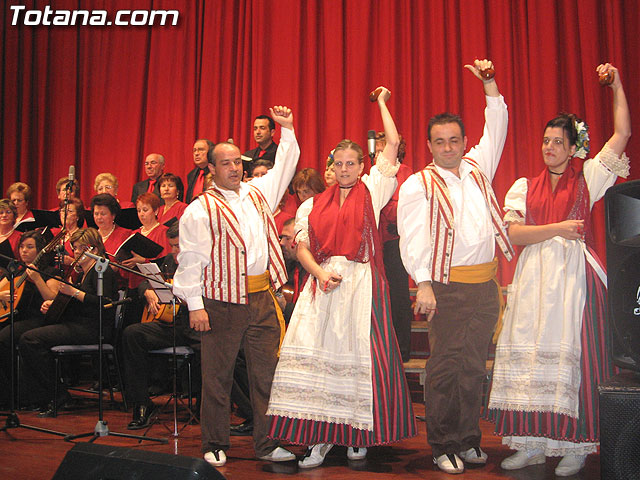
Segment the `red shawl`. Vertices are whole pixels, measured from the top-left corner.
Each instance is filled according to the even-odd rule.
[[[543,225],[560,222],[568,219],[574,220],[581,219],[585,221],[585,229],[587,244],[592,244],[592,235],[590,221],[589,194],[582,169],[582,163],[578,164],[572,159],[557,183],[555,191],[552,191],[551,182],[551,175],[546,168],[536,177],[529,181],[526,205],[527,213],[526,224]]]
[[[384,275],[380,237],[376,225],[371,196],[365,184],[359,180],[348,194],[342,206],[340,206],[340,186],[336,184],[323,192],[314,196],[313,207],[309,217],[309,234],[310,250],[316,262],[320,264],[332,256],[344,256],[350,261],[366,263],[372,260],[380,274]]]

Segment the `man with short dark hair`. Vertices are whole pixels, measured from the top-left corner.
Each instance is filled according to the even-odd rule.
[[[212,163],[213,151],[215,144],[211,141],[207,139],[199,139],[194,143],[192,151],[195,168],[188,173],[187,178],[187,185],[185,201],[188,204],[204,190],[204,181],[205,177],[210,171],[208,165]]]
[[[255,118],[253,128],[253,136],[258,146],[251,150],[244,152],[242,156],[244,173],[248,176],[251,176],[254,162],[259,159],[267,160],[274,162],[278,145],[272,140],[275,133],[275,123],[273,119],[266,115],[260,115]]]
[[[484,133],[479,143],[465,155],[467,140],[461,118],[450,114],[438,115],[429,122],[428,145],[433,155],[433,162],[407,179],[400,189],[397,214],[402,259],[406,269],[418,285],[415,312],[425,314],[429,323],[430,357],[426,367],[425,398],[429,399],[426,407],[427,439],[432,448],[433,460],[441,470],[453,474],[464,472],[463,461],[472,464],[485,464],[488,456],[480,448],[481,432],[479,426],[482,384],[488,348],[498,316],[500,294],[495,277],[497,268],[496,247],[510,260],[513,253],[491,183],[499,163],[507,132],[508,116],[507,107],[494,79],[483,79],[481,72],[493,67],[489,60],[476,60],[474,64],[464,66],[483,82],[486,101]]]

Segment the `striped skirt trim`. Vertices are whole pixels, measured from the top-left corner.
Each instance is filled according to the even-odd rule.
[[[372,262],[372,295],[371,338],[373,408],[374,429],[370,431],[353,428],[349,425],[277,416],[272,417],[269,437],[301,445],[311,445],[319,443],[328,443],[358,447],[389,444],[418,434],[409,391],[393,326],[390,320],[390,305],[386,283],[376,271]]]
[[[542,437],[579,443],[599,441],[599,425],[597,385],[605,381],[616,372],[608,350],[608,337],[605,324],[606,314],[606,290],[590,265],[586,263],[586,272],[587,292],[581,333],[581,382],[579,392],[579,417],[575,418],[550,412],[530,412],[491,410],[487,413],[486,418],[496,423],[495,434],[502,436],[527,436]]]

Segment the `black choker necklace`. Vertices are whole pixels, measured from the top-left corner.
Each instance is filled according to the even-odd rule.
[[[555,175],[559,175],[557,176],[563,175],[564,172],[555,172],[549,169],[548,168],[549,173]]]
[[[339,185],[339,188],[342,189],[348,189],[352,188],[356,185],[357,181],[353,184],[348,186],[343,186]]]

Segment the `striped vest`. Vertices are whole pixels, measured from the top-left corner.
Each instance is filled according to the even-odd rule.
[[[239,221],[221,192],[214,188],[206,191],[198,197],[209,215],[210,226],[212,237],[211,264],[205,268],[204,275],[205,297],[220,301],[238,304],[248,304],[248,290],[246,248],[241,233]],[[287,277],[285,264],[274,219],[267,201],[261,192],[254,186],[248,185],[251,189],[249,196],[266,226],[269,256],[268,267],[273,289],[277,289],[286,282]]]
[[[432,252],[431,265],[431,275],[433,280],[441,283],[448,284],[455,236],[453,209],[446,183],[432,163],[416,174],[421,180],[425,189],[430,211],[430,227]],[[509,261],[513,256],[513,250],[505,230],[499,207],[489,180],[481,170],[475,160],[465,157],[463,159],[472,166],[471,176],[482,192],[491,215],[495,239],[498,246]]]

